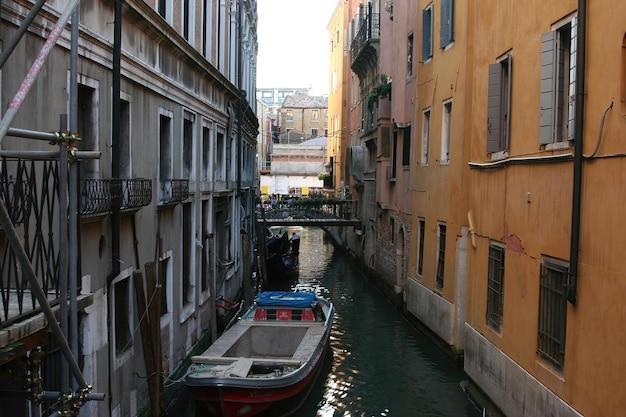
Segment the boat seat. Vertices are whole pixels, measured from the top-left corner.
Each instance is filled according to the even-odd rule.
[[[236,360],[232,366],[230,372],[230,376],[243,377],[247,376],[253,363],[253,358],[243,358],[243,357]]]

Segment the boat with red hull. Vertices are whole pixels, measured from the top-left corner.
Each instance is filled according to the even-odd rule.
[[[330,332],[334,316],[334,307],[331,302],[308,292],[262,292],[252,307],[202,354],[192,357],[190,367],[185,380],[191,396],[195,400],[198,416],[226,417],[279,416],[291,414],[299,408],[308,395],[320,370],[329,346]]]

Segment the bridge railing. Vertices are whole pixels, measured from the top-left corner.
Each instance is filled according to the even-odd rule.
[[[327,219],[350,220],[355,220],[355,202],[351,200],[327,199],[305,199],[289,200],[280,200],[274,203],[268,202],[264,203],[265,219],[283,219],[287,218],[308,219]]]

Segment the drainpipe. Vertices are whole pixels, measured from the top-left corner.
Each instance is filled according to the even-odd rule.
[[[116,277],[120,271],[120,213],[121,191],[121,183],[118,181],[120,176],[120,156],[119,145],[121,108],[120,95],[120,85],[121,71],[120,67],[121,55],[122,4],[124,0],[116,0],[115,5],[114,37],[113,52],[112,97],[113,101],[112,106],[111,174],[113,180],[111,189],[112,203],[112,217],[111,215],[112,240],[111,245],[112,249],[111,270],[109,281]]]
[[[79,174],[78,164],[74,160],[69,164],[68,173],[68,186],[70,191],[67,196],[68,206],[68,220],[67,233],[62,236],[68,236],[69,252],[70,257],[66,260],[68,269],[70,315],[69,317],[70,347],[75,358],[79,356],[78,341],[78,306],[77,302],[78,288],[78,264],[80,256],[78,217],[80,215],[78,206]],[[71,19],[71,43],[70,66],[70,104],[69,127],[71,134],[78,131],[78,86],[77,82],[79,22],[80,3],[74,10]],[[74,391],[77,387],[75,379],[71,379],[71,387]],[[68,146],[72,147],[76,145],[70,142]],[[66,154],[63,159],[67,161]],[[68,166],[66,161],[63,166]]]
[[[583,125],[585,90],[586,35],[586,0],[578,0],[578,12],[576,54],[575,114],[574,153],[574,162],[573,193],[569,273],[568,292],[567,299],[572,305],[576,305],[576,296],[578,272],[580,237],[582,178],[583,146]]]
[[[110,190],[112,210],[111,215],[111,270],[106,281],[110,285],[120,271],[120,217],[121,185],[119,181],[119,143],[121,106],[120,99],[120,82],[121,72],[120,68],[121,52],[122,10],[123,0],[115,0],[114,21],[114,32],[112,58],[112,120],[111,143],[111,176],[112,180]],[[111,359],[115,348],[109,342],[109,363],[108,394],[109,410],[113,410],[113,372]],[[111,329],[111,314],[112,306],[108,306],[107,323]]]

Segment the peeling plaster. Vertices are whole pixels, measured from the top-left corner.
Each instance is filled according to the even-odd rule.
[[[503,241],[506,245],[506,249],[518,253],[525,254],[525,251],[523,247],[521,239],[515,234],[511,234],[508,224],[505,223],[504,227],[503,236]]]

